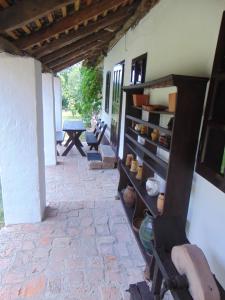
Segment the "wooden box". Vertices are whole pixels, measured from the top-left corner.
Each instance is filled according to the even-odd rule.
[[[171,93],[169,94],[168,103],[168,111],[171,112],[175,112],[176,110],[176,109],[177,93]]]
[[[133,94],[133,105],[135,106],[142,107],[140,106],[145,105],[149,104],[149,95],[139,94]]]

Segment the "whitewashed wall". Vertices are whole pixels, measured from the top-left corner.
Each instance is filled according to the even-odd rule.
[[[132,59],[146,52],[148,53],[147,62],[146,81],[170,74],[194,75],[199,76],[210,76],[212,67],[215,50],[222,14],[225,9],[225,0],[161,0],[159,4],[155,6],[133,31],[129,31],[115,46],[104,60],[104,74],[103,95],[105,95],[105,80],[107,71],[113,71],[114,65],[125,59],[125,69],[124,84],[130,84],[131,63]],[[225,239],[221,238],[225,231],[225,195],[200,176],[195,173],[194,178],[188,220],[189,218],[188,235],[191,241],[199,245],[204,251],[210,263],[213,272],[215,272],[218,278],[225,288]],[[102,118],[110,127],[111,123],[112,89],[112,75],[111,80],[110,103],[110,110],[109,114],[104,112],[104,98],[103,101],[103,107]],[[122,118],[122,123],[119,154],[122,158],[123,148],[122,150],[124,129],[125,95],[123,95]]]

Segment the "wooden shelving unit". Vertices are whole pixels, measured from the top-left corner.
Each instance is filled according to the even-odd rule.
[[[126,109],[125,122],[124,151],[123,160],[120,161],[120,180],[118,190],[131,227],[136,208],[139,204],[149,210],[153,217],[154,242],[152,263],[154,267],[151,276],[153,280],[151,293],[155,298],[159,297],[163,278],[170,284],[174,299],[179,300],[188,300],[192,299],[187,289],[178,289],[172,286],[173,278],[178,275],[176,270],[171,261],[170,253],[173,246],[183,244],[188,242],[185,232],[186,219],[187,215],[192,182],[193,172],[200,125],[207,82],[209,78],[175,75],[170,75],[153,81],[138,85],[125,86],[123,89],[126,93]],[[143,94],[145,88],[151,89],[158,88],[169,87],[172,86],[177,86],[177,99],[176,112],[172,113],[167,111],[154,111],[149,113],[149,122],[142,120],[142,108],[133,107],[132,94]],[[157,210],[157,196],[151,197],[147,194],[145,185],[148,177],[152,177],[156,174],[166,181],[164,211],[162,216]],[[126,155],[131,153],[143,161],[143,177],[141,181],[136,179],[136,174],[131,172],[129,168],[125,164]],[[137,201],[135,209],[127,208],[123,200],[122,191],[128,184],[132,184],[137,194]],[[158,129],[160,133],[168,135],[171,139],[170,145],[168,148],[151,139],[151,133],[154,129]],[[147,127],[147,132],[142,136],[145,140],[145,145],[138,143],[139,132],[134,129],[135,124],[142,124]],[[161,125],[161,116],[165,114],[167,118],[174,117],[172,131]],[[136,232],[134,231],[136,239],[145,258],[150,256],[145,251]],[[166,154],[167,160],[160,155],[160,151]]]

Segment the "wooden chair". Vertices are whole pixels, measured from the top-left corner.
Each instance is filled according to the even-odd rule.
[[[86,136],[86,141],[88,145],[89,147],[90,145],[90,150],[94,149],[93,148],[97,151],[98,151],[98,147],[100,144],[104,135],[105,131],[107,127],[107,124],[103,124],[105,125],[103,126],[98,134],[97,138],[96,135],[90,135]]]
[[[99,119],[94,130],[95,131],[89,132],[85,132],[85,136],[86,140],[94,136],[97,138],[101,130],[101,129],[104,125],[104,121],[101,121],[101,119]]]

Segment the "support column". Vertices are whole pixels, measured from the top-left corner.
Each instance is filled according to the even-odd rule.
[[[55,127],[55,107],[54,92],[54,88],[53,75],[50,73],[43,73],[42,76],[42,86],[43,102],[43,106],[44,128],[44,143],[45,161],[45,165],[56,165],[56,148]]]
[[[43,124],[42,89],[41,64],[32,58],[19,57],[4,53],[0,53],[0,130],[1,134],[0,151],[0,162],[2,190],[5,224],[28,223],[32,223],[41,221],[44,214],[45,206],[45,178],[44,155]]]
[[[54,77],[54,85],[55,103],[55,117],[56,129],[57,131],[61,131],[62,129],[62,94],[61,85],[61,81],[59,77]]]

